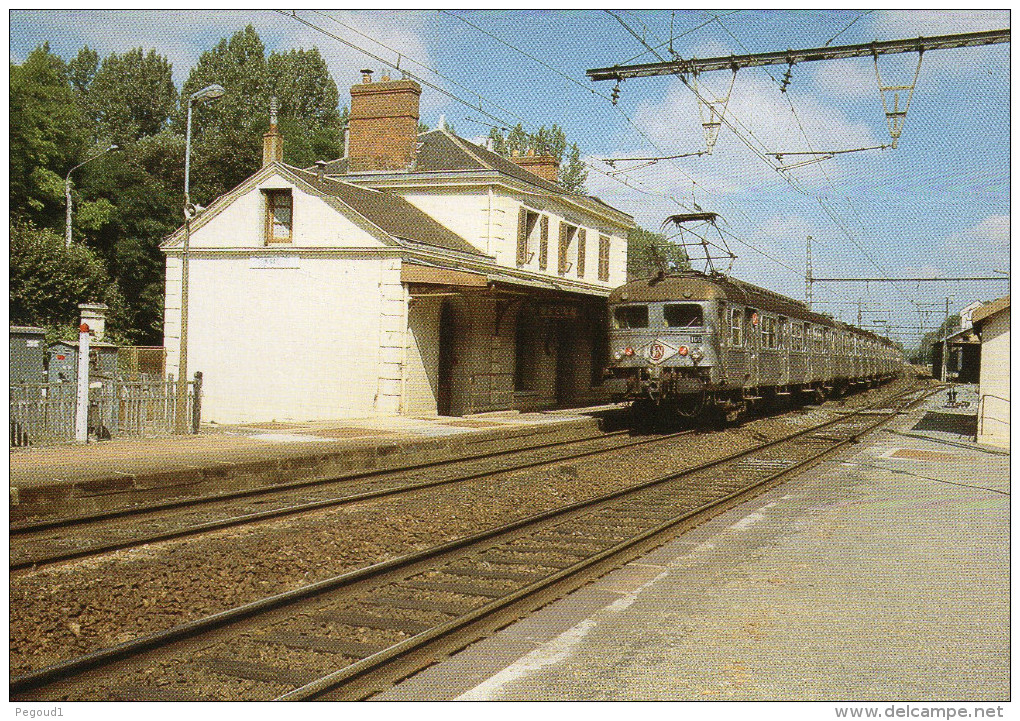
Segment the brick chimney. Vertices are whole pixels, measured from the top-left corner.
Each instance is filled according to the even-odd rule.
[[[555,157],[548,155],[535,155],[534,150],[529,150],[526,155],[513,155],[511,160],[524,169],[552,183],[558,183],[559,164]]]
[[[263,157],[263,167],[275,162],[282,162],[283,138],[277,127],[277,100],[274,96],[270,102],[270,127],[267,133],[264,134]]]
[[[416,154],[421,87],[417,82],[407,79],[391,80],[385,74],[380,82],[372,82],[371,70],[362,70],[363,82],[350,88],[351,99],[348,144],[348,172],[395,170],[407,170],[413,161]]]

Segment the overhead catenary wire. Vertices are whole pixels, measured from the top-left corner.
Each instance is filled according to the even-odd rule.
[[[474,110],[480,114],[497,122],[502,126],[512,124],[495,112],[501,109],[512,117],[519,119],[523,124],[529,121],[513,111],[502,107],[474,91],[470,91],[473,96],[479,99],[478,103],[467,101],[453,93],[403,68],[399,68],[396,64],[297,15],[296,11],[277,11],[282,15],[297,21],[304,25],[364,54],[389,67],[400,70],[406,74],[449,98]],[[650,196],[663,198],[686,210],[691,208],[671,194],[649,188],[642,182],[617,174],[610,174],[585,161],[581,161],[587,168],[602,176],[607,177],[637,192]],[[799,274],[799,272],[748,242],[730,233],[731,237],[741,244],[792,271]],[[402,52],[379,44],[398,55],[397,62],[407,60],[427,69],[425,65],[414,60]],[[700,184],[684,172],[696,187]],[[493,110],[486,109],[481,103],[487,103]],[[436,73],[440,77],[448,81],[442,74]]]

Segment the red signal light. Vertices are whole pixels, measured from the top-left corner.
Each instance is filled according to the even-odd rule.
[[[624,355],[628,356],[633,356],[634,352],[633,348],[629,347],[628,347],[624,349]]]
[[[686,356],[688,353],[688,348],[685,346],[680,346],[678,350],[678,354],[681,356]]]

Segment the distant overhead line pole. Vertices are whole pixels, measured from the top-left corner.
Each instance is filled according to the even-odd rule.
[[[743,68],[777,65],[790,65],[806,62],[903,53],[922,53],[926,51],[980,46],[1010,42],[1010,29],[886,41],[876,41],[869,43],[718,57],[607,67],[587,70],[586,74],[592,81],[613,80],[676,74],[697,74],[703,72],[728,69],[734,71]]]

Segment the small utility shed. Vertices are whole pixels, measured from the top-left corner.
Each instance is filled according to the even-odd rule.
[[[972,317],[973,325],[981,339],[981,355],[977,441],[981,443],[1009,448],[1010,444],[1010,296],[1005,296],[975,310]]]

